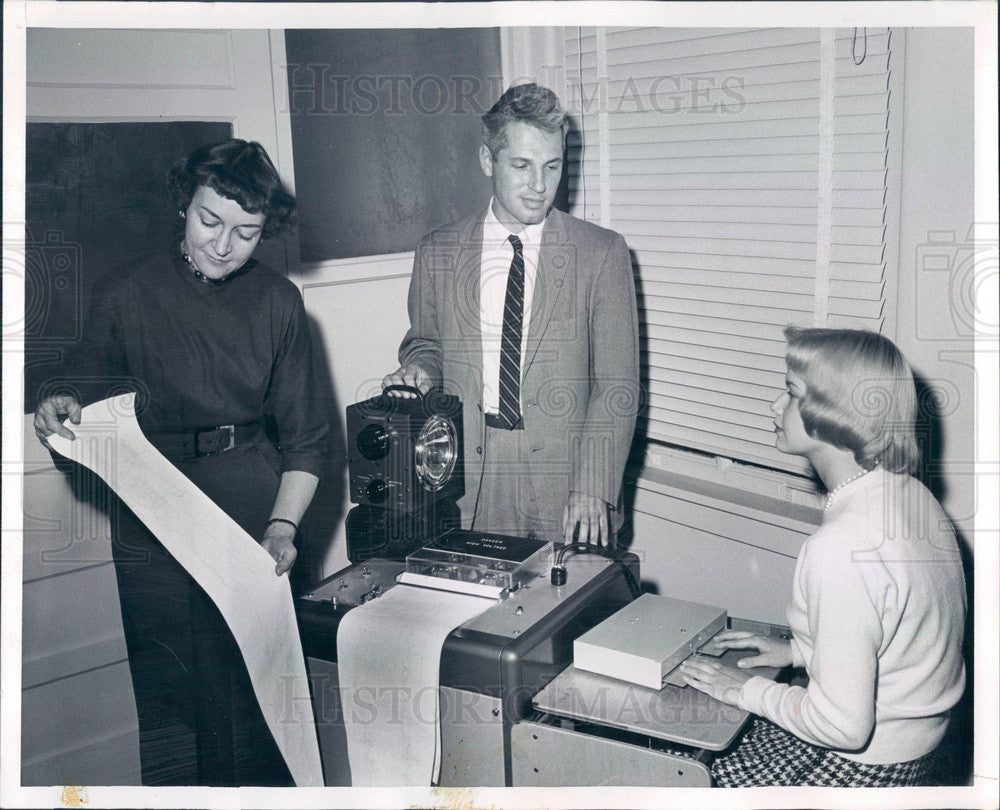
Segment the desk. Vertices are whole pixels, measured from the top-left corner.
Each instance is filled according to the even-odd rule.
[[[570,665],[533,697],[533,705],[544,716],[514,725],[511,741],[514,784],[524,786],[611,786],[711,787],[709,765],[714,752],[722,751],[732,743],[748,719],[748,713],[736,707],[724,704],[693,688],[667,685],[660,691],[576,669]],[[729,666],[756,652],[729,650],[720,659]],[[753,673],[773,678],[779,671],[775,668],[759,667]]]

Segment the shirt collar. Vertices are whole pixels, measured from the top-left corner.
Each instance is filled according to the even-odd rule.
[[[493,201],[492,197],[484,221],[483,237],[485,245],[497,244],[502,245],[512,233],[498,220],[493,211]],[[540,245],[542,233],[545,224],[545,220],[539,223],[525,226],[517,235],[521,240],[525,248],[535,248]]]

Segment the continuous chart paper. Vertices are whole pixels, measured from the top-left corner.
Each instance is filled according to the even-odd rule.
[[[47,441],[59,453],[89,468],[105,480],[214,601],[233,633],[244,658],[261,710],[295,781],[298,786],[323,786],[322,770],[302,650],[287,576],[275,576],[273,558],[151,445],[140,430],[134,414],[134,393],[101,401],[83,409],[80,426],[70,425],[77,437],[75,441],[52,435]]]
[[[437,783],[440,767],[439,675],[441,651],[447,635],[497,602],[492,599],[398,584],[380,597],[349,611],[339,625],[337,643],[338,675],[353,786],[428,786]]]

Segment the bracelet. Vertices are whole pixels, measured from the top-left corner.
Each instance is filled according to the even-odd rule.
[[[266,526],[269,527],[273,524],[278,523],[284,523],[292,526],[295,531],[298,532],[298,525],[292,521],[287,519],[281,518],[272,518],[267,522]]]

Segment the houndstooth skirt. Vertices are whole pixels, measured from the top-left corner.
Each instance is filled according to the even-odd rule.
[[[809,744],[763,718],[756,718],[735,749],[712,762],[711,771],[717,787],[790,786],[866,787],[890,787],[924,785],[931,783],[935,762],[935,752],[907,762],[875,765],[856,762],[842,757],[830,750]]]

